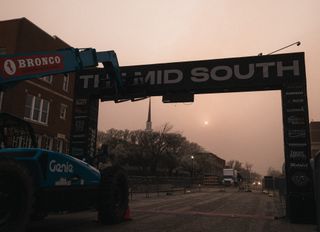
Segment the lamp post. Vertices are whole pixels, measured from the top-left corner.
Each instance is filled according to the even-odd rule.
[[[191,158],[192,162],[192,172],[191,175],[193,179],[194,171],[194,157],[192,154]]]
[[[191,168],[192,166],[191,173],[191,189],[193,186],[193,176],[194,166],[193,159],[194,161],[194,156],[192,156],[194,155],[190,156],[191,160]]]
[[[298,41],[294,43],[293,43],[281,48],[267,54],[265,55],[271,55],[277,52],[285,49],[294,45],[300,46],[302,44],[300,43],[302,42]],[[262,56],[263,54],[264,53],[259,53],[258,56]]]

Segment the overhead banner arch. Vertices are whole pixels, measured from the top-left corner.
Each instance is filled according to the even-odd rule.
[[[90,129],[90,122],[96,123],[97,120],[90,117],[90,110],[79,110],[83,109],[90,109],[90,105],[86,106],[77,106],[77,100],[80,104],[85,101],[91,104],[94,98],[104,101],[113,101],[134,100],[150,96],[162,96],[165,102],[193,101],[193,94],[273,90],[281,90],[282,100],[283,130],[284,138],[286,179],[287,189],[287,215],[292,223],[310,223],[315,221],[315,214],[312,170],[309,162],[311,153],[310,149],[309,124],[304,53],[289,53],[286,54],[220,59],[169,63],[120,67],[125,87],[121,89],[114,88],[113,83],[103,69],[87,70],[77,74],[75,115],[71,141],[71,151],[76,148],[79,155],[79,143],[84,143],[82,154],[87,154],[93,140],[84,136]],[[83,125],[84,131],[76,130],[76,125]],[[85,122],[78,122],[86,118]]]

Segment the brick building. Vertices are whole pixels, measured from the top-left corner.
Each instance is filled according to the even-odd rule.
[[[197,163],[201,164],[202,171],[201,169],[202,174],[207,175],[213,175],[218,177],[222,177],[223,175],[223,169],[225,166],[225,160],[222,159],[216,155],[212,153],[206,152],[202,153],[198,153],[194,156]]]
[[[67,153],[69,152],[69,146],[74,90],[74,74],[48,76],[38,79],[28,80],[20,82],[15,85],[0,92],[0,111],[9,113],[30,122],[35,132],[38,146],[47,149]],[[70,47],[69,45],[57,37],[50,35],[25,18],[4,21],[0,21],[0,54],[8,54],[27,53],[37,51],[50,51]],[[24,147],[29,145],[30,141],[18,137],[14,139],[14,147]]]

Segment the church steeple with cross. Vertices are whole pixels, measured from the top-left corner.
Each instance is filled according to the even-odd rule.
[[[148,115],[146,123],[146,129],[144,130],[148,131],[152,131],[152,127],[151,116],[151,98],[150,96],[149,101]]]

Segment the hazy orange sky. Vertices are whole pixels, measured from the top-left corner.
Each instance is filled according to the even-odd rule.
[[[297,41],[302,41],[301,46],[288,48],[284,52],[305,52],[306,60],[309,107],[310,120],[320,120],[320,106],[319,63],[318,58],[320,54],[320,0],[275,0],[261,1],[243,0],[239,1],[233,0],[121,0],[114,1],[104,0],[30,0],[26,1],[16,0],[1,0],[0,20],[26,17],[51,35],[56,35],[75,48],[94,47],[99,51],[116,50],[120,65],[128,65],[172,62],[247,56],[254,56],[261,52],[265,54]],[[253,169],[264,175],[269,166],[280,169],[284,160],[281,104],[280,91],[270,92],[228,93],[196,96],[194,104],[177,104],[163,105],[159,97],[152,98],[152,114],[153,128],[156,129],[167,122],[174,126],[173,131],[179,131],[190,140],[198,143],[209,151],[215,153],[226,160],[235,159],[253,164]],[[145,100],[140,102],[116,104],[110,102],[101,104],[99,118],[99,130],[106,130],[110,128],[125,129],[144,129],[146,120],[148,102]],[[208,125],[203,124],[207,121]]]

